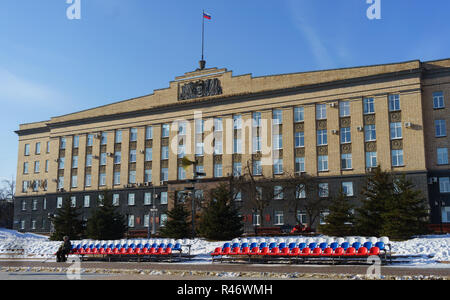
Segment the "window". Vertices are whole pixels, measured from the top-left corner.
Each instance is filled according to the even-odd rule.
[[[351,143],[351,128],[349,127],[344,127],[346,128],[341,128],[341,144],[344,144]]]
[[[78,184],[77,175],[73,175],[71,179],[71,187],[73,188],[77,188]]]
[[[64,188],[64,177],[62,176],[61,175],[58,179],[58,189],[60,189]]]
[[[33,199],[32,202],[32,210],[35,211],[37,210],[37,199]]]
[[[296,123],[303,122],[304,122],[304,107],[295,107],[294,110],[294,120]]]
[[[440,92],[434,92],[433,95],[433,107],[434,109],[438,109],[445,108],[444,97],[444,95],[442,91],[438,91]]]
[[[78,167],[78,156],[73,156],[72,159],[72,169],[77,169]]]
[[[235,130],[243,129],[242,128],[242,116],[240,115],[234,115],[233,118],[233,126]]]
[[[322,120],[327,119],[327,110],[326,112],[327,107],[326,104],[317,104],[316,107],[316,119],[318,120]]]
[[[395,122],[390,124],[390,128],[391,140],[397,139],[401,139],[402,137],[402,123],[398,122]]]
[[[252,219],[253,222],[253,226],[260,226],[261,224],[261,216],[258,214],[253,214]]]
[[[87,137],[87,145],[88,147],[92,147],[93,145],[94,136],[91,134],[90,133]]]
[[[89,195],[85,195],[84,198],[84,206],[85,208],[89,208],[90,206],[90,197]]]
[[[122,152],[118,151],[114,153],[114,164],[121,164],[121,153]]]
[[[395,167],[404,166],[403,154],[403,150],[393,150],[392,153],[392,165]]]
[[[25,156],[29,156],[30,154],[30,146],[29,144],[25,144],[24,154]]]
[[[87,154],[86,157],[86,167],[92,167],[92,154]]]
[[[25,162],[23,166],[23,174],[28,174],[29,172],[29,163],[27,162]]]
[[[70,200],[71,198],[71,207],[74,208],[76,207],[76,197],[75,196],[71,196]]]
[[[98,195],[98,205],[99,207],[103,207],[104,205],[104,201],[105,199],[103,194],[99,194],[101,195]]]
[[[165,227],[167,220],[168,219],[167,214],[161,214],[160,219],[160,227]]]
[[[115,143],[118,144],[122,143],[122,130],[116,130],[115,137]]]
[[[152,148],[146,148],[145,151],[145,161],[148,162],[152,161]]]
[[[234,162],[233,165],[233,175],[234,177],[238,177],[242,175],[242,166],[241,162]]]
[[[324,198],[330,197],[329,196],[329,187],[328,183],[320,183],[319,186],[319,197]]]
[[[444,120],[436,120],[435,123],[436,133],[436,137],[445,137],[447,135],[446,132],[446,121]]]
[[[63,170],[65,167],[65,158],[63,157],[59,159],[59,170]]]
[[[49,160],[46,160],[45,165],[45,172],[48,173],[49,169]]]
[[[43,210],[46,210],[47,208],[47,200],[45,197],[43,200]]]
[[[153,139],[153,127],[151,126],[147,126],[146,129],[145,133],[146,137],[146,140],[150,140]]]
[[[353,182],[343,182],[342,185],[342,190],[345,196],[346,195],[348,197],[354,196],[353,187]]]
[[[318,159],[318,171],[320,172],[324,172],[328,171],[328,156],[319,156]]]
[[[62,197],[58,197],[57,200],[57,208],[62,208],[63,204],[63,198]]]
[[[152,193],[148,193],[150,192],[144,194],[144,205],[151,205],[152,203]]]
[[[186,172],[184,168],[182,167],[178,167],[178,180],[185,180],[186,178]]]
[[[161,192],[160,199],[161,197],[161,201],[160,204],[163,205],[169,204],[168,203],[168,192]]]
[[[279,226],[284,225],[284,212],[282,211],[275,211],[274,225]]]
[[[196,144],[196,148],[195,150],[196,156],[203,156],[204,152],[204,143],[199,142],[197,143]]]
[[[340,117],[347,117],[351,115],[350,110],[350,102],[348,101],[342,101],[339,103],[340,109]]]
[[[341,166],[343,170],[347,170],[352,169],[352,154],[342,154],[341,157]]]
[[[204,173],[204,169],[203,165],[197,165],[196,168],[196,172],[199,173]],[[204,178],[204,176],[198,176],[199,179]]]
[[[364,114],[374,114],[375,112],[374,102],[374,98],[364,98],[363,103],[364,101]]]
[[[50,153],[50,142],[49,141],[45,144],[47,144],[46,152],[47,154]]]
[[[295,173],[301,173],[305,172],[305,158],[303,157],[296,157],[295,160]]]
[[[107,154],[105,153],[101,153],[100,156],[100,166],[106,166],[107,162]]]
[[[390,112],[399,111],[401,109],[400,106],[400,95],[389,95],[389,110]]]
[[[34,230],[36,229],[36,220],[32,220],[31,223],[31,229]]]
[[[233,148],[234,154],[241,154],[242,152],[242,142],[240,138],[234,138]]]
[[[164,160],[168,160],[169,158],[169,147],[167,146],[163,146],[161,152],[161,159]]]
[[[306,217],[307,217],[306,213],[300,210],[298,210],[297,213],[297,219],[301,224],[305,224],[307,223],[306,220],[307,220]]]
[[[129,184],[135,184],[136,182],[136,171],[129,171]]]
[[[327,145],[327,130],[318,130],[317,133],[317,145],[320,146]]]
[[[304,145],[305,140],[304,137],[304,132],[295,132],[295,146],[296,148],[300,148],[304,147],[305,143]]]
[[[62,137],[60,139],[60,149],[63,150],[66,148],[66,138]]]
[[[170,135],[170,125],[168,124],[163,124],[162,127],[162,138],[168,138]]]
[[[321,212],[320,215],[320,225],[324,225],[327,224],[326,221],[326,219],[329,214],[329,212]]]
[[[21,205],[22,203],[21,208],[21,210],[24,211],[26,211],[26,200],[22,200]]]
[[[99,176],[99,185],[102,186],[106,186],[106,174],[104,173],[100,173]]]
[[[284,199],[283,188],[282,186],[275,186],[274,189],[274,199],[277,200],[282,200]]]
[[[296,199],[305,199],[306,197],[306,188],[304,184],[299,184],[301,185],[297,185],[296,190]]]
[[[118,172],[114,172],[113,177],[114,177],[113,180],[113,184],[116,185],[120,185],[121,181],[120,174],[122,173]]]
[[[185,145],[178,145],[178,158],[183,158],[185,155]]]
[[[185,121],[182,121],[178,122],[178,135],[181,136],[185,136],[187,132],[187,123]]]
[[[260,136],[257,136],[253,137],[253,152],[256,153],[261,151],[261,146],[262,138]]]
[[[128,193],[128,206],[134,206],[135,204],[135,195],[134,193],[130,193],[129,195]]]
[[[204,132],[204,120],[198,119],[196,119],[195,122],[195,132],[198,134],[200,134]]]
[[[35,154],[37,155],[41,154],[41,144],[39,141],[37,144],[36,142],[35,149]]]
[[[129,215],[128,218],[128,227],[133,228],[134,228],[135,224],[134,221],[135,223],[135,219],[134,215]]]
[[[120,204],[120,194],[115,194],[113,195],[113,199],[112,203],[114,207],[115,205],[117,208]]]
[[[220,139],[215,139],[214,144],[214,153],[215,155],[219,155],[223,154],[223,147],[222,140]]]
[[[283,174],[283,159],[274,159],[274,164],[273,166],[274,170],[274,174],[277,175]]]
[[[217,132],[222,132],[223,130],[223,123],[222,118],[215,118],[214,121],[214,131]]]
[[[448,148],[438,148],[437,151],[437,155],[438,157],[437,162],[438,160],[438,165],[447,165],[449,164],[448,153]]]
[[[145,215],[144,216],[144,227],[147,228],[150,226],[150,216],[151,215],[147,214]]]
[[[440,193],[450,193],[450,177],[441,177],[440,179],[439,177]]]
[[[161,171],[161,180],[164,181],[168,181],[168,168],[162,168]]]
[[[131,128],[130,131],[130,136],[129,138],[130,142],[136,142],[137,140],[138,131],[137,128]]]
[[[274,134],[273,137],[273,149],[275,150],[279,150],[283,149],[283,138],[282,134]]]
[[[223,176],[222,173],[222,164],[220,164],[216,163],[215,165],[214,163],[214,176],[215,178],[219,178]]]
[[[136,151],[137,150],[130,150],[130,161],[128,162],[133,163],[135,163],[137,158]]]
[[[107,134],[106,132],[102,132],[101,135],[101,145],[107,145]]]
[[[239,202],[242,201],[242,192],[240,191],[235,191],[235,201]]]
[[[253,115],[253,127],[261,127],[261,112],[254,112]]]
[[[376,126],[374,125],[367,125],[364,127],[365,133],[365,141],[367,142],[372,141],[376,141]]]
[[[144,182],[149,183],[153,182],[152,181],[152,170],[150,169],[146,169],[144,172]]]
[[[255,160],[257,161],[253,161],[253,175],[260,176],[258,175],[262,175],[262,162],[259,160]]]
[[[25,230],[25,220],[21,220],[20,223],[21,225],[20,226],[21,230]]]
[[[273,110],[273,125],[281,125],[283,122],[282,110],[276,109],[278,110]]]
[[[92,182],[92,178],[91,174],[86,174],[85,179],[85,187],[91,187]]]

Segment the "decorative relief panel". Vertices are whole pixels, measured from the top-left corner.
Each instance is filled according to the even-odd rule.
[[[163,138],[165,139],[161,139],[161,146],[169,146],[169,139],[167,138]]]
[[[304,123],[298,123],[296,124],[295,125],[295,132],[304,132]]]
[[[305,148],[296,148],[295,151],[295,156],[298,157],[305,157]]]
[[[327,128],[327,121],[325,120],[319,120],[321,121],[317,121],[317,130],[326,130]]]
[[[222,163],[222,156],[220,155],[215,155],[214,158],[214,163]]]
[[[240,162],[242,159],[242,155],[240,154],[233,154],[233,158],[232,158],[234,162]]]
[[[375,125],[376,121],[376,116],[373,114],[369,115],[364,116],[364,124],[367,125]]]
[[[392,141],[391,142],[391,146],[392,150],[402,150],[403,148],[403,140],[394,140]]]
[[[161,161],[161,167],[164,168],[168,168],[168,160],[163,160],[165,161]]]
[[[152,148],[153,146],[153,140],[146,140],[145,145],[146,148]]]
[[[216,79],[200,80],[195,82],[191,82],[184,85],[180,88],[179,100],[186,100],[204,97],[210,96],[214,96],[223,94],[223,89],[222,91],[221,83],[219,79],[215,78]]]
[[[377,146],[376,142],[367,142],[365,146],[366,152],[376,152],[377,150]]]
[[[328,146],[319,146],[317,150],[318,154],[321,155],[328,155]]]
[[[343,128],[351,127],[351,118],[349,117],[345,117],[347,118],[341,118],[340,121],[340,127]]]
[[[341,146],[341,150],[342,154],[351,154],[352,152],[352,144],[344,144],[342,145]]]
[[[390,113],[390,118],[392,122],[400,122],[402,121],[402,117],[401,112],[394,112]]]

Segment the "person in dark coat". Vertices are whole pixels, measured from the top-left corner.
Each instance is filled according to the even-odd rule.
[[[64,242],[59,248],[56,254],[57,258],[57,262],[65,262],[67,261],[67,257],[70,253],[72,249],[72,246],[70,240],[68,236],[65,236],[64,238]]]

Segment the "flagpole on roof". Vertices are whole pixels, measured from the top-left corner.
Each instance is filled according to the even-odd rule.
[[[202,16],[202,58],[200,62],[200,68],[201,70],[205,69],[206,63],[204,59],[204,25],[205,13],[203,9]]]

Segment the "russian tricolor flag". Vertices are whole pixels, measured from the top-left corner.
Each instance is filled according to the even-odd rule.
[[[203,15],[203,17],[209,20],[213,19],[212,18],[210,14],[204,12]]]

